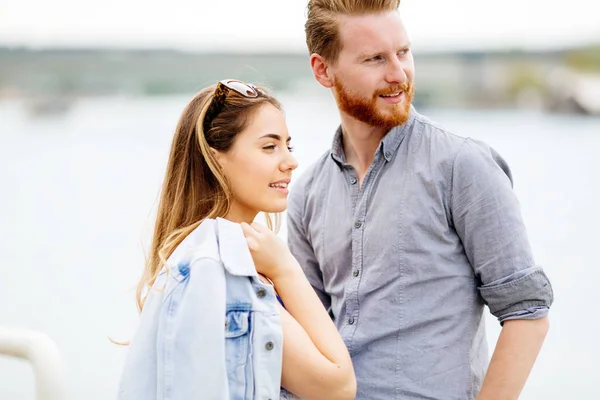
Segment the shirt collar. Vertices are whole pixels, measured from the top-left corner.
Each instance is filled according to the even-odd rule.
[[[379,145],[378,150],[388,163],[391,161],[399,146],[408,131],[413,124],[417,113],[413,106],[411,105],[409,113],[409,118],[407,122],[391,129],[383,138]],[[346,166],[347,164],[343,147],[342,126],[340,125],[337,129],[333,139],[331,150],[331,158],[341,167]]]

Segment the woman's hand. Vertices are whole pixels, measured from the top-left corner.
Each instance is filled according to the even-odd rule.
[[[242,228],[254,261],[257,271],[271,279],[286,308],[280,307],[281,323],[284,336],[282,366],[282,385],[301,398],[339,400],[347,400],[354,399],[356,395],[356,381],[351,359],[347,349],[331,318],[285,243],[266,227],[255,223],[251,225],[242,223]]]
[[[253,223],[250,225],[246,223],[241,223],[242,228],[256,267],[257,272],[266,276],[273,281],[277,280],[281,277],[300,270],[300,266],[292,255],[284,241],[279,238],[276,234],[261,224]]]

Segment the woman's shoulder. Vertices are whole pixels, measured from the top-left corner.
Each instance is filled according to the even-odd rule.
[[[219,254],[217,235],[215,230],[216,224],[216,220],[212,219],[205,219],[191,232],[187,236],[177,247],[168,260],[168,265],[177,265],[183,263],[190,264],[199,259],[205,259],[221,262]]]
[[[187,236],[179,245],[168,260],[168,265],[177,265],[184,263],[190,265],[201,260],[218,262],[233,276],[258,276],[244,235],[240,225],[222,218],[215,219],[206,219]]]

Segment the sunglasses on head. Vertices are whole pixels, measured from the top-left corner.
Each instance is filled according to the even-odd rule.
[[[204,128],[205,132],[209,129],[210,124],[222,109],[226,101],[227,94],[232,90],[245,97],[250,98],[255,98],[261,95],[263,93],[254,85],[237,80],[231,79],[227,79],[221,81],[218,83],[204,118]]]

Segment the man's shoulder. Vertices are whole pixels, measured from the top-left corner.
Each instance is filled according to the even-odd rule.
[[[298,217],[306,213],[307,204],[312,194],[313,198],[315,194],[323,191],[323,184],[330,174],[324,173],[332,166],[329,164],[334,162],[331,156],[331,151],[328,150],[315,161],[311,164],[301,173],[299,173],[297,178],[293,178],[293,186],[291,186],[288,201],[288,214],[291,218]]]
[[[435,163],[436,161],[444,166],[453,169],[457,163],[463,166],[467,166],[470,168],[479,168],[491,161],[499,166],[510,179],[512,179],[510,169],[503,157],[489,144],[481,140],[466,136],[461,136],[446,129],[439,124],[424,116],[419,114],[415,120],[414,132],[417,132],[416,138],[412,146],[419,151],[428,154],[429,161]]]
[[[457,156],[465,157],[469,158],[477,153],[489,153],[495,158],[498,154],[490,145],[483,141],[467,136],[462,136],[444,127],[440,124],[421,114],[417,114],[413,128],[412,140],[409,146],[413,146],[413,151],[418,151],[426,153],[433,160],[437,159],[441,162],[448,161],[453,162]]]
[[[472,140],[469,137],[463,136],[449,130],[439,123],[422,114],[417,114],[414,125],[413,131],[417,133],[415,138],[425,144],[436,146],[431,149],[440,151],[441,153],[446,152],[455,154],[467,141]]]
[[[323,176],[323,172],[328,166],[328,164],[334,162],[331,156],[331,150],[327,150],[315,161],[308,166],[295,180],[294,187],[292,192],[305,192],[310,190],[314,185],[318,183],[319,178]]]

